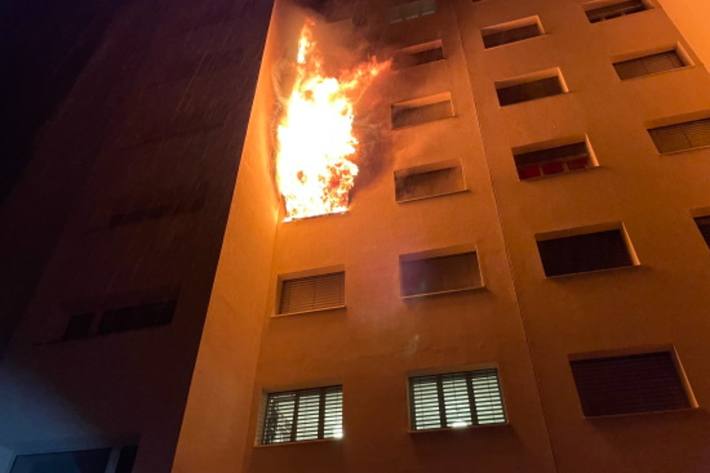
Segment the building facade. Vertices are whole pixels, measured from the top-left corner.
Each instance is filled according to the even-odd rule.
[[[682,25],[674,2],[551,0],[431,0],[304,5],[281,2],[224,2],[202,9],[165,7],[149,22],[138,3],[119,17],[108,37],[124,45],[138,24],[151,31],[150,48],[138,47],[140,62],[85,185],[84,197],[73,213],[2,363],[2,437],[8,472],[32,471],[33,454],[93,450],[103,471],[168,472],[408,472],[488,470],[506,472],[705,472],[710,468],[707,357],[710,243],[710,83],[697,30]],[[315,15],[315,36],[329,58],[366,50],[393,63],[357,103],[361,171],[347,213],[286,222],[274,175],[274,129],[285,58],[295,57],[301,26]],[[98,57],[86,71],[102,70]]]

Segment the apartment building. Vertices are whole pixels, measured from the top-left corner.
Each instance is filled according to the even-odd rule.
[[[180,206],[124,206],[100,217],[96,209],[118,208],[87,201],[71,220],[3,363],[2,386],[20,385],[0,409],[12,419],[1,436],[11,473],[80,457],[86,472],[430,472],[707,472],[710,462],[705,446],[710,435],[706,308],[710,299],[710,77],[703,65],[705,47],[656,1],[504,0],[432,0],[301,4],[275,1],[264,45],[253,43],[236,70],[206,67],[204,81],[224,80],[206,90],[234,86],[234,73],[259,73],[254,94],[244,87],[240,108],[231,116],[228,94],[215,107],[228,115],[212,132],[176,132],[180,145],[106,145],[87,186],[87,195],[113,199],[121,193],[109,186],[130,186],[130,197],[158,188],[168,161],[183,157],[170,173],[206,187],[174,187]],[[298,53],[300,30],[308,17],[317,17],[314,33],[327,58],[365,50],[393,63],[357,102],[356,126],[362,136],[360,170],[345,213],[288,221],[274,176],[274,128],[282,86],[278,72]],[[138,101],[200,103],[204,89],[170,95],[137,94]],[[163,54],[184,32],[169,39],[156,34],[155,54],[169,62],[155,73],[161,76],[185,63]],[[238,161],[238,171],[223,237],[219,210],[229,203],[213,186],[228,189]],[[219,37],[209,26],[216,44],[244,44],[242,33]],[[171,231],[148,227],[160,207]],[[127,148],[141,165],[126,171]],[[198,109],[198,118],[214,117],[214,108]],[[258,10],[265,34],[268,8]],[[138,244],[150,258],[135,260]],[[189,90],[203,78],[199,73],[189,79]],[[245,18],[233,10],[236,25]]]

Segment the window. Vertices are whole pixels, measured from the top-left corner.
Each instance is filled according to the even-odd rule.
[[[406,169],[395,172],[396,201],[403,202],[428,198],[449,194],[461,191],[465,189],[462,169],[459,163],[441,163],[433,165]]]
[[[710,216],[699,217],[695,218],[695,222],[709,248],[710,246]]]
[[[436,0],[417,0],[392,6],[389,11],[389,22],[392,24],[415,19],[421,17],[433,14],[437,11],[437,4]]]
[[[300,278],[287,279],[282,281],[281,286],[279,310],[279,314],[287,314],[323,310],[342,307],[345,305],[344,295],[345,297],[344,287],[345,273],[341,271],[332,273]]]
[[[683,409],[691,406],[684,384],[678,372],[673,354],[668,351],[661,352],[601,358],[585,359],[571,361],[571,368],[585,416],[597,416]]]
[[[394,55],[393,64],[393,69],[402,69],[437,61],[444,59],[443,45],[441,40],[430,42],[402,49]]]
[[[611,3],[605,2],[597,2],[587,5],[586,14],[590,22],[594,23],[611,19],[635,13],[641,12],[648,9],[645,3],[641,0],[627,0],[623,1],[616,1]],[[603,6],[599,6],[597,5],[603,4]]]
[[[593,160],[586,141],[581,141],[576,143],[533,151],[518,153],[513,154],[519,178],[523,180],[546,176],[572,172],[593,167],[595,164]]]
[[[88,312],[89,313],[82,313],[71,316],[68,323],[62,338],[64,340],[73,340],[87,338],[91,335],[91,331],[95,315],[96,314]]]
[[[137,450],[137,446],[127,446],[120,448],[106,448],[76,451],[57,452],[16,456],[9,473],[131,473]],[[118,450],[118,463],[114,468],[109,462],[112,452]]]
[[[661,72],[685,67],[686,63],[676,49],[663,52],[652,54],[629,60],[614,63],[613,65],[617,73],[621,80],[625,80]]]
[[[500,105],[504,106],[567,93],[558,71],[553,72],[548,72],[510,81],[505,81],[496,83],[496,89]]]
[[[400,256],[401,290],[402,295],[407,297],[459,291],[483,287],[476,251],[442,256],[429,256],[425,254],[406,255]]]
[[[702,147],[710,146],[710,119],[703,119],[649,129],[648,131],[656,147],[660,153],[668,153],[689,150]]]
[[[172,320],[176,304],[176,300],[129,306],[108,310],[103,313],[99,323],[98,334],[103,335],[165,325],[169,324]]]
[[[475,371],[412,377],[409,381],[411,417],[412,428],[417,431],[421,430],[445,428],[460,428],[477,425],[501,424],[506,422],[506,418],[497,369],[484,369]]]
[[[392,127],[396,129],[408,126],[417,125],[454,116],[454,110],[450,93],[444,93],[429,97],[402,102],[392,105],[391,112]]]
[[[483,43],[485,48],[490,48],[519,41],[530,38],[542,35],[543,33],[541,25],[537,17],[532,17],[495,26],[484,28],[482,32]]]
[[[342,416],[342,386],[331,386],[321,388],[268,394],[267,397],[262,436],[262,444],[270,444],[321,439],[337,439],[343,437]]]
[[[547,239],[537,242],[545,273],[549,277],[623,267],[634,266],[622,229],[617,228],[612,230]]]
[[[180,188],[165,190],[156,195],[144,196],[140,202],[135,202],[131,208],[115,212],[110,218],[109,224],[111,228],[170,217],[198,212],[204,207],[207,193],[205,185],[201,184],[194,188]]]

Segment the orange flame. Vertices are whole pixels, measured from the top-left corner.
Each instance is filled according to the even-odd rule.
[[[348,211],[349,191],[353,188],[358,171],[357,165],[348,159],[356,154],[358,141],[353,132],[354,110],[354,100],[389,63],[378,63],[374,58],[337,78],[326,76],[323,71],[323,60],[317,49],[312,30],[314,25],[313,20],[307,20],[301,32],[296,60],[296,75],[291,93],[286,102],[277,133],[276,179],[286,207],[286,220],[290,220]]]

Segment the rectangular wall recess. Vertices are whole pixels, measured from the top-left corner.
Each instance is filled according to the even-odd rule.
[[[169,301],[127,306],[109,310],[107,310],[103,313],[99,322],[98,335],[104,335],[166,325],[172,321],[176,305],[177,300],[169,300]]]
[[[555,70],[536,74],[519,79],[496,82],[496,89],[500,105],[505,106],[557,95],[564,94],[567,90],[563,82],[559,71]]]
[[[634,258],[627,243],[625,232],[620,228],[551,238],[539,238],[537,243],[546,276],[550,277],[581,273],[633,266]]]
[[[697,217],[694,219],[696,224],[704,239],[710,249],[710,215],[706,215],[708,216]]]
[[[625,80],[671,70],[682,68],[688,65],[683,56],[675,48],[669,50],[614,63],[613,65],[620,79]]]
[[[610,357],[575,360],[571,361],[572,371],[584,414],[589,417],[684,409],[692,407],[682,378],[678,369],[674,354],[668,351]]]
[[[430,295],[480,288],[483,284],[476,252],[472,251],[463,253],[451,254],[439,256],[430,256],[426,254],[405,255],[400,256],[401,296],[408,297]]]
[[[588,4],[585,8],[586,14],[590,23],[595,23],[608,20],[644,11],[648,9],[647,5],[641,0],[622,0],[624,1],[602,2],[595,2]]]
[[[506,417],[497,369],[492,368],[473,371],[413,377],[409,379],[411,427],[414,431],[447,428],[464,428],[476,425],[502,424],[506,422]]]
[[[388,14],[389,23],[392,24],[407,21],[434,14],[437,10],[437,4],[436,0],[416,0],[407,2],[399,3],[390,7]]]
[[[658,127],[650,129],[648,131],[656,147],[660,153],[669,153],[690,150],[710,146],[710,118],[706,119],[696,120]]]
[[[396,70],[412,67],[441,60],[445,58],[443,48],[442,40],[437,40],[401,49],[393,55],[393,68]]]
[[[287,314],[316,311],[342,307],[345,303],[345,293],[344,289],[345,273],[343,271],[300,278],[291,278],[282,280],[280,285],[279,306],[278,314]]]
[[[586,141],[579,141],[574,143],[531,151],[514,153],[514,158],[519,178],[524,180],[573,172],[590,168],[596,165]]]
[[[531,17],[502,24],[483,28],[481,32],[484,45],[485,48],[490,48],[502,45],[516,42],[544,34],[540,21],[538,17]]]
[[[395,171],[395,183],[396,201],[404,202],[429,198],[440,196],[462,191],[465,187],[462,169],[459,162],[446,162]]]
[[[443,93],[432,96],[398,103],[391,105],[391,122],[394,129],[423,124],[429,122],[442,119],[449,118],[454,116],[454,109],[450,93]]]
[[[338,439],[343,437],[342,385],[325,387],[286,392],[268,393],[266,401],[264,419],[261,437],[261,443],[265,445],[289,442],[296,442],[323,439]]]

